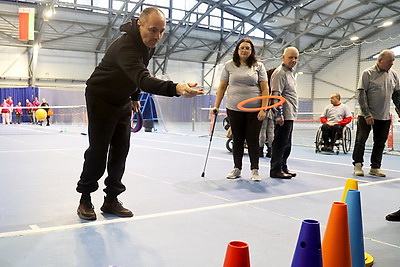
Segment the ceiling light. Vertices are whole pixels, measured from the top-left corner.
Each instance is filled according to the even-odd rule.
[[[44,13],[44,19],[48,19],[49,18],[56,14],[55,8],[53,7],[49,7]]]
[[[349,39],[352,41],[356,41],[359,40],[359,37],[357,36],[353,36]]]
[[[48,18],[52,16],[53,14],[52,10],[50,9],[46,11],[45,16]]]
[[[392,25],[394,23],[391,21],[386,21],[388,22],[384,22],[382,25],[382,27],[387,27]]]

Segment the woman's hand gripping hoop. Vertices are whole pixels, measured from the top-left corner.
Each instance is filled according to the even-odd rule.
[[[260,97],[256,97],[245,100],[239,103],[237,106],[238,109],[244,111],[257,111],[274,108],[286,102],[286,100],[284,97],[280,96],[258,96]],[[254,108],[250,108],[242,107],[246,104],[250,102],[258,100],[262,100],[263,99],[279,99],[279,102],[276,103],[272,105],[265,107]]]
[[[135,133],[140,131],[142,127],[143,123],[143,116],[140,110],[136,112],[137,117],[136,120],[136,125],[134,125],[134,113],[132,113],[131,124],[131,132]]]

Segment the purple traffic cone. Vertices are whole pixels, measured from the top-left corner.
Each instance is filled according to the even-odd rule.
[[[320,225],[318,221],[310,219],[305,219],[307,220],[303,220],[298,239],[294,255],[292,262],[291,267],[307,267],[311,266],[316,267],[322,267],[321,237],[320,236]]]

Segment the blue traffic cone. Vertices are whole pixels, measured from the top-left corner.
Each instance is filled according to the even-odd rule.
[[[303,220],[299,235],[299,236],[291,266],[294,267],[307,267],[311,266],[316,267],[322,267],[321,237],[320,236],[320,225],[318,221],[310,219],[305,219],[307,220]]]
[[[352,267],[365,267],[364,243],[363,240],[363,231],[362,218],[361,207],[360,190],[354,190],[350,189],[347,193],[346,200],[348,207],[348,215],[350,238],[351,255],[352,263]]]
[[[354,190],[358,190],[358,180],[354,179],[347,179],[346,182],[344,190],[342,196],[341,202],[345,202],[348,190],[352,189]]]

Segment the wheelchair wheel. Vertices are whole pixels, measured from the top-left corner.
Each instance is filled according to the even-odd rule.
[[[225,117],[222,122],[224,129],[227,130],[229,129],[230,125],[228,117]]]
[[[342,139],[342,146],[344,154],[346,154],[350,151],[351,145],[351,131],[349,127],[345,127],[343,128]]]
[[[321,152],[321,148],[323,143],[322,136],[322,131],[321,127],[319,127],[316,134],[315,141],[315,153]]]
[[[233,140],[232,138],[228,138],[228,140],[226,142],[226,147],[229,152],[232,152],[233,150]]]

